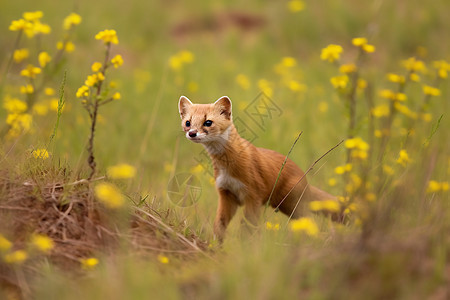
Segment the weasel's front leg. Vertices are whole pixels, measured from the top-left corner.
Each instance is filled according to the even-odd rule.
[[[219,203],[215,220],[214,225],[214,232],[215,236],[221,244],[223,242],[225,231],[230,221],[235,214],[238,206],[238,201],[235,195],[229,191],[220,189],[219,192]]]

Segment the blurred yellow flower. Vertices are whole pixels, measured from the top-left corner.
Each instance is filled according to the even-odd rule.
[[[394,99],[395,97],[395,92],[391,91],[393,90],[385,89],[384,89],[379,92],[380,97],[387,99]]]
[[[80,259],[80,263],[81,263],[83,269],[87,270],[92,269],[98,265],[99,261],[97,258],[95,258],[91,257],[91,258]]]
[[[265,79],[262,79],[258,80],[257,84],[260,90],[268,97],[272,97],[273,95],[273,87],[272,89],[273,84],[269,81]]]
[[[366,80],[359,78],[357,82],[357,88],[361,90],[365,89],[366,87],[367,89],[368,84]]]
[[[292,220],[289,224],[291,232],[303,232],[310,236],[317,236],[319,232],[319,230],[315,222],[310,218],[304,217],[296,220]]]
[[[181,70],[184,64],[189,64],[193,62],[195,57],[193,53],[187,50],[183,50],[174,55],[169,58],[169,67],[175,71]]]
[[[11,113],[7,115],[6,123],[12,127],[11,129],[12,129],[15,134],[14,136],[18,135],[22,130],[29,130],[31,126],[32,121],[32,117],[31,114],[23,113]]]
[[[425,95],[434,96],[439,96],[441,95],[441,91],[437,88],[428,85],[424,85],[423,88],[423,92]]]
[[[32,12],[24,12],[23,14],[23,18],[28,21],[36,21],[40,20],[43,16],[43,12],[41,11],[36,11]]]
[[[85,85],[89,87],[93,87],[94,86],[101,81],[103,81],[105,78],[103,74],[103,73],[100,72],[95,74],[89,75],[85,81]]]
[[[10,31],[22,31],[31,30],[32,26],[32,24],[23,19],[18,19],[20,20],[13,20],[10,25],[9,28]]]
[[[112,60],[111,58],[111,63],[113,64],[115,68],[117,68],[122,65],[124,61],[123,60],[122,56],[120,55],[116,55]]]
[[[376,49],[374,45],[366,44],[362,46],[362,48],[365,52],[370,53],[376,52],[375,51]]]
[[[318,104],[318,108],[319,112],[324,113],[328,111],[328,103],[326,101],[322,101]]]
[[[334,88],[338,89],[342,89],[346,87],[349,81],[349,79],[347,75],[341,75],[343,76],[338,76],[332,77],[330,81]]]
[[[5,262],[11,264],[20,264],[24,262],[28,257],[28,254],[23,250],[17,250],[13,252],[6,254],[3,259],[4,259]]]
[[[58,41],[56,47],[58,50],[62,50],[68,53],[73,52],[75,49],[75,45],[70,41],[65,41],[67,42]]]
[[[21,48],[23,49],[16,49],[13,54],[13,58],[14,62],[19,63],[28,58],[29,56],[29,50],[25,48]]]
[[[204,172],[205,170],[202,164],[200,164],[196,165],[197,166],[191,168],[190,172],[194,174],[198,174]]]
[[[278,223],[272,224],[274,223],[268,222],[266,222],[266,229],[269,230],[278,231],[280,228],[280,224]]]
[[[311,211],[316,212],[322,211],[335,212],[339,212],[341,209],[339,202],[338,202],[334,200],[323,200],[321,201],[312,201],[309,203],[309,207]]]
[[[91,70],[94,72],[99,72],[102,67],[102,64],[99,62],[94,62],[91,67]]]
[[[394,73],[388,73],[387,76],[388,81],[395,83],[405,83],[405,79],[404,76],[399,75]]]
[[[420,76],[416,73],[411,73],[409,76],[411,81],[418,82],[420,81]]]
[[[133,178],[136,174],[136,168],[128,164],[122,163],[124,164],[120,164],[113,166],[112,166],[107,169],[107,173],[108,177],[115,179],[122,179]]]
[[[37,149],[32,151],[33,157],[36,159],[42,159],[44,160],[48,158],[49,156],[49,154],[47,150],[45,149]]]
[[[369,144],[364,141],[361,137],[354,137],[356,138],[351,138],[346,140],[345,143],[345,147],[349,149],[353,149],[355,148],[366,151],[370,148]]]
[[[429,193],[433,193],[442,191],[443,192],[448,191],[450,186],[449,183],[450,182],[439,182],[434,180],[430,180],[428,185],[427,192]]]
[[[40,103],[35,103],[32,108],[33,109],[33,113],[39,115],[43,116],[47,114],[48,110],[48,106],[44,104]]]
[[[242,74],[238,74],[236,77],[236,81],[239,86],[244,90],[248,90],[251,86],[251,84],[249,79],[246,75]]]
[[[334,186],[338,183],[337,182],[336,178],[330,178],[328,181],[328,185],[330,186]]]
[[[401,165],[405,167],[410,160],[409,156],[406,150],[405,149],[401,149],[399,153],[399,156],[396,162]]]
[[[116,31],[114,30],[103,30],[96,34],[95,39],[97,40],[101,40],[106,44],[117,44],[119,43]]]
[[[191,52],[187,50],[182,50],[184,51],[179,52],[179,54],[178,54],[181,61],[185,63],[192,63],[194,60],[194,54]]]
[[[54,95],[55,93],[54,89],[52,88],[47,87],[47,88],[44,89],[44,91],[45,95],[50,96]]]
[[[36,248],[41,251],[45,253],[47,253],[54,248],[54,242],[52,239],[45,235],[38,234],[34,234],[31,239],[31,244]]]
[[[168,264],[169,262],[169,258],[165,256],[160,254],[157,258],[160,263],[164,264]]]
[[[51,60],[51,59],[50,55],[46,52],[40,52],[38,56],[38,60],[41,67],[42,68],[44,68]]]
[[[24,77],[33,78],[33,79],[37,77],[35,76],[41,73],[41,69],[38,67],[32,66],[34,65],[29,64],[26,68],[21,71],[20,75]]]
[[[72,13],[66,17],[63,22],[63,27],[65,30],[69,30],[76,26],[80,24],[82,20],[81,16],[75,13]]]
[[[434,61],[433,63],[433,67],[437,69],[437,73],[439,77],[445,79],[448,77],[448,73],[450,70],[450,64],[444,60],[439,60],[441,61]]]
[[[412,119],[416,119],[417,117],[417,113],[411,110],[405,105],[400,104],[399,102],[395,102],[394,104],[394,108],[398,111],[404,115],[409,117]]]
[[[341,166],[336,167],[334,171],[335,173],[339,175],[343,174],[352,170],[352,164],[348,163],[348,164]]]
[[[117,187],[110,183],[101,183],[96,186],[95,189],[95,194],[97,198],[107,206],[110,208],[116,208],[120,207],[125,203],[125,199],[121,192]]]
[[[357,38],[353,38],[352,40],[352,44],[355,46],[360,47],[368,43],[367,39],[363,37],[359,37]]]
[[[0,235],[0,251],[4,252],[8,250],[12,247],[12,243],[1,234]]]
[[[120,100],[121,98],[121,94],[119,92],[115,92],[112,97],[113,100]]]
[[[285,67],[289,68],[293,67],[297,65],[297,62],[295,58],[291,57],[283,57],[281,61],[281,65]]]
[[[304,10],[305,8],[305,4],[303,1],[299,0],[290,0],[287,4],[288,9],[293,13],[296,13]]]
[[[416,59],[415,57],[411,57],[411,58],[402,61],[402,64],[405,69],[411,72],[416,72],[420,71],[422,72],[426,71],[426,67],[424,62]]]
[[[386,117],[384,116],[389,116],[390,112],[390,109],[388,105],[386,104],[383,104],[373,107],[371,111],[373,116],[377,118]]]
[[[77,89],[76,96],[77,98],[81,98],[89,96],[89,87],[85,85],[84,85]]]
[[[34,89],[33,85],[29,84],[28,84],[24,86],[21,86],[20,89],[20,93],[25,94],[32,94],[34,93]]]
[[[353,64],[345,64],[341,65],[339,69],[340,73],[342,73],[346,74],[356,72],[357,68],[355,64],[351,63]]]
[[[333,62],[340,59],[340,55],[343,51],[343,49],[341,46],[333,44],[331,44],[324,48],[322,49],[321,54],[320,56],[321,60],[326,60],[330,62]]]

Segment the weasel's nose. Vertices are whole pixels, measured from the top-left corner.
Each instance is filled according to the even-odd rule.
[[[192,137],[196,137],[197,135],[197,130],[190,130],[189,132],[189,136]]]

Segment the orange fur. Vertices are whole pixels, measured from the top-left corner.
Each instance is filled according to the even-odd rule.
[[[256,147],[246,140],[240,137],[233,123],[231,113],[232,108],[231,101],[228,97],[224,96],[212,104],[194,104],[182,95],[179,101],[179,110],[182,121],[182,126],[187,138],[193,142],[200,143],[206,148],[212,160],[219,198],[217,213],[214,224],[214,232],[219,241],[223,240],[226,228],[236,212],[238,206],[244,206],[244,217],[252,224],[256,225],[259,219],[262,207],[268,200],[281,167],[285,159],[284,155],[271,150]],[[277,207],[285,196],[286,198],[278,208],[284,213],[295,218],[301,216],[307,202],[315,200],[335,199],[331,195],[315,187],[309,186],[305,178],[296,185],[304,173],[292,160],[288,159],[281,174],[269,203],[273,207]],[[213,123],[204,123],[209,120]],[[295,186],[292,192],[288,193]]]

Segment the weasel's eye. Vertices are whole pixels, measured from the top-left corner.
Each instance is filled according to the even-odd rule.
[[[213,122],[210,120],[208,120],[204,122],[203,126],[210,127],[211,126]]]
[[[186,121],[185,125],[186,127],[190,127],[191,123],[190,125],[190,121]]]

